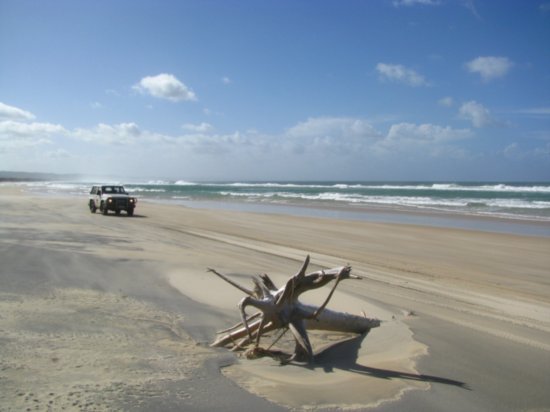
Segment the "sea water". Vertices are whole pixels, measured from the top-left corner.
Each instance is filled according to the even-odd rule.
[[[452,216],[463,219],[469,217],[488,217],[528,222],[550,223],[550,182],[293,182],[197,182],[181,180],[144,180],[140,181],[68,182],[36,182],[24,184],[32,191],[86,196],[93,184],[109,183],[124,184],[127,190],[140,199],[185,204],[190,206],[198,205],[247,210],[275,210],[284,213],[296,213],[314,215],[328,215],[332,217],[348,218],[350,213],[357,217],[370,211],[372,216],[383,216],[385,212],[411,212],[408,219],[415,223],[414,219],[425,219],[430,214],[432,222],[439,216]]]

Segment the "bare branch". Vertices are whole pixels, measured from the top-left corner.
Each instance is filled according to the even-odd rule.
[[[335,282],[332,289],[326,299],[324,303],[314,312],[313,317],[315,319],[316,319],[318,315],[322,312],[328,303],[332,296],[336,288],[343,276],[346,271],[349,272],[349,267],[343,267],[338,274]]]
[[[218,334],[226,333],[236,329],[239,327],[240,327],[244,326],[242,322],[240,322],[226,329],[215,332]],[[263,314],[260,312],[258,312],[254,314],[247,318],[247,322],[251,321],[252,320]]]
[[[233,281],[226,276],[218,272],[214,269],[208,267],[207,272],[211,272],[213,273],[233,286],[250,296],[254,296],[254,293],[250,290],[244,287]]]

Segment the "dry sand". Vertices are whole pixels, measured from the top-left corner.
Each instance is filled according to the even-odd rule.
[[[380,411],[410,410],[417,411],[537,411],[550,410],[550,239],[449,229],[196,209],[142,202],[133,218],[93,215],[86,209],[86,199],[31,196],[9,186],[0,186],[0,410],[257,410],[365,408]],[[298,269],[306,254],[312,254],[311,270],[348,264],[366,280],[342,282],[330,304],[330,308],[381,318],[383,324],[364,337],[348,337],[332,333],[314,333],[313,342],[317,360],[312,366],[281,365],[269,358],[251,361],[208,346],[216,332],[238,321],[237,303],[243,294],[204,270],[211,266],[245,284],[251,274],[268,273],[279,285]],[[303,296],[308,303],[321,304],[328,288]]]

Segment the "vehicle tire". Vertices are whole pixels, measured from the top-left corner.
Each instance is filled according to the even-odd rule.
[[[133,217],[134,211],[134,210],[135,209],[131,208],[127,210],[127,215],[131,217],[132,215]]]
[[[91,213],[96,213],[96,211],[97,209],[93,200],[91,200],[90,199],[89,206]]]
[[[120,209],[117,209],[115,212],[115,213],[117,216],[120,215],[121,212]]]
[[[104,202],[105,201],[102,201],[100,207],[101,212],[102,210],[103,215],[107,215],[108,214],[108,210]]]

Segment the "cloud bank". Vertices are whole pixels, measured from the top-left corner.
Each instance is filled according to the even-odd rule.
[[[423,178],[422,170],[430,171],[435,165],[446,166],[454,162],[463,169],[467,163],[491,155],[468,151],[469,144],[463,142],[480,138],[476,130],[496,123],[488,109],[472,99],[459,106],[459,116],[471,123],[473,128],[458,128],[447,125],[427,123],[397,122],[380,129],[364,118],[320,116],[300,121],[278,133],[264,133],[255,131],[220,133],[210,123],[182,124],[180,131],[173,134],[144,129],[137,122],[99,123],[94,127],[67,128],[61,125],[30,120],[35,117],[23,109],[3,104],[3,115],[22,120],[0,120],[0,158],[18,165],[47,165],[62,172],[87,172],[91,164],[107,173],[158,176],[198,176],[203,179],[232,179],[254,176],[259,179],[301,179],[375,178],[382,179],[407,177],[412,179]],[[506,160],[521,152],[521,158],[547,159],[549,145],[524,149],[515,143],[509,143],[495,154]],[[543,107],[528,110],[546,115],[549,108]]]
[[[0,120],[34,120],[35,116],[29,112],[16,107],[5,104],[0,101]]]
[[[0,152],[30,148],[52,143],[51,137],[66,134],[67,130],[63,126],[55,124],[39,122],[34,122],[35,117],[31,112],[0,102]]]

